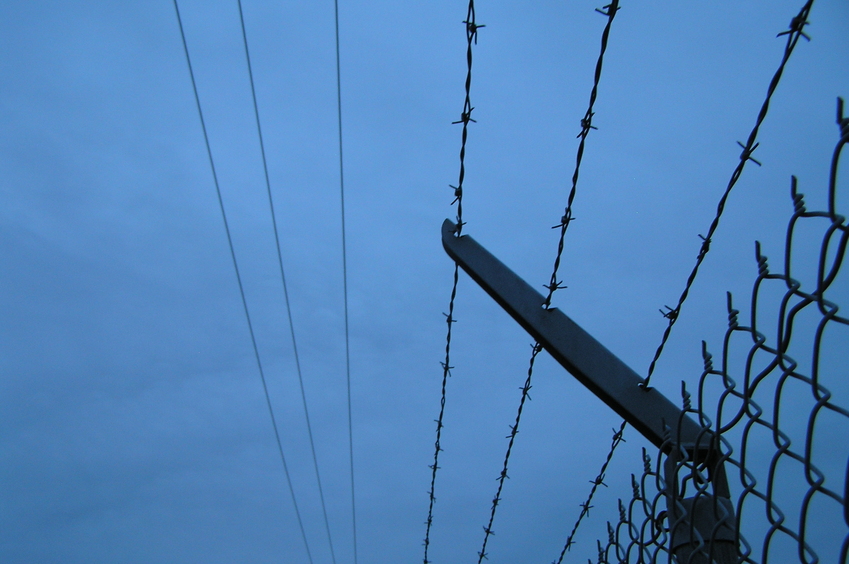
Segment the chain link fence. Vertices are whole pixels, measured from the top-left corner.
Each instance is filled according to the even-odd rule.
[[[687,563],[846,562],[849,551],[849,411],[838,403],[847,399],[834,396],[827,386],[847,380],[846,353],[838,344],[848,342],[849,318],[842,316],[833,298],[848,282],[839,277],[849,235],[849,226],[837,208],[837,175],[841,151],[849,140],[849,119],[843,116],[843,100],[838,100],[837,121],[841,131],[831,164],[826,211],[810,211],[794,177],[791,183],[793,212],[788,223],[782,268],[773,268],[756,243],[757,272],[747,313],[741,312],[728,293],[728,324],[719,358],[712,355],[703,342],[704,369],[693,391],[682,385],[683,417],[690,417],[703,428],[695,445],[679,441],[681,421],[669,423],[664,443],[654,458],[644,450],[642,473],[632,475],[630,500],[620,500],[618,520],[608,523],[608,541],[598,541],[598,563]],[[822,238],[818,248],[810,248],[811,232]]]

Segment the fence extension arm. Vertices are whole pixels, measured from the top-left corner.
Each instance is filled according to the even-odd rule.
[[[657,390],[638,386],[643,381],[637,374],[561,311],[555,308],[544,309],[544,297],[469,236],[455,236],[455,223],[446,219],[442,227],[442,241],[447,254],[554,358],[572,375],[658,448],[669,448],[670,442],[664,443],[664,425],[670,427],[672,436],[680,440],[679,444],[692,453],[697,444],[704,449],[710,441],[709,432],[704,430]],[[680,424],[680,435],[675,427]]]

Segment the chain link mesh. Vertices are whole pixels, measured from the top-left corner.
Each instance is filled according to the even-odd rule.
[[[642,475],[632,477],[632,495],[628,502],[619,501],[619,519],[608,523],[608,542],[599,544],[598,563],[713,562],[756,563],[797,561],[808,564],[822,561],[846,563],[849,550],[849,466],[846,462],[849,413],[825,385],[845,379],[845,362],[826,357],[826,353],[841,354],[834,345],[848,336],[849,319],[841,315],[832,294],[846,285],[839,277],[849,235],[849,226],[836,207],[837,173],[842,150],[849,140],[849,119],[843,116],[843,100],[838,101],[839,140],[833,154],[825,211],[809,211],[795,177],[790,181],[793,212],[787,227],[783,267],[773,272],[758,243],[755,250],[757,269],[746,325],[729,292],[727,300],[728,326],[717,363],[703,342],[704,368],[693,397],[682,384],[683,412],[703,427],[702,450],[679,446],[676,428],[672,428],[654,463],[644,450]],[[818,248],[810,248],[808,235],[814,230],[822,237]],[[815,258],[814,277],[807,270],[800,257]]]

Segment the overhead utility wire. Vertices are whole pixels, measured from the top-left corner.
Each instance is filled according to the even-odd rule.
[[[253,102],[265,180],[275,239],[278,262],[284,295],[294,355],[311,451],[329,546],[333,564],[336,562],[329,523],[311,427],[300,361],[299,356],[283,262],[278,228],[269,177],[266,155],[261,127],[254,81],[241,0],[238,0],[239,15]]]
[[[347,254],[345,212],[343,150],[341,82],[340,45],[339,34],[339,19],[338,0],[334,0],[335,32],[336,62],[337,94],[338,137],[339,147],[339,168],[341,212],[343,275],[344,311],[345,335],[346,365],[347,396],[350,468],[354,564],[358,562],[357,548],[356,511],[352,419],[349,330],[348,296],[347,273]]]
[[[187,63],[191,79],[195,99],[201,124],[218,200],[236,276],[242,303],[249,330],[254,353],[262,383],[266,401],[275,435],[277,445],[301,534],[310,564],[313,562],[302,519],[297,503],[291,479],[282,446],[281,440],[273,410],[252,324],[231,236],[210,145],[208,134],[205,124],[198,92],[177,0],[173,0]]]

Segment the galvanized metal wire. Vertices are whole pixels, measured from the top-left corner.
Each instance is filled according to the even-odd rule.
[[[607,17],[607,21],[602,33],[600,52],[597,60],[588,107],[580,121],[581,129],[578,135],[579,141],[576,157],[576,161],[566,206],[559,224],[552,227],[560,230],[556,255],[549,283],[545,287],[549,290],[544,302],[544,308],[550,308],[554,292],[565,287],[557,278],[565,243],[565,236],[573,218],[572,209],[577,190],[577,185],[587,137],[591,130],[597,129],[592,123],[605,54],[607,49],[611,25],[619,9],[619,0],[612,0],[611,3],[595,11]],[[542,345],[536,341],[532,346],[532,351],[529,362],[526,381],[521,388],[522,392],[514,424],[510,426],[510,432],[507,436],[508,444],[501,472],[497,478],[498,484],[496,493],[492,500],[488,524],[483,527],[484,537],[481,548],[478,553],[478,564],[487,558],[487,545],[490,537],[494,534],[492,529],[505,481],[508,477],[508,466],[526,400],[531,399],[529,395],[536,357],[542,350]],[[618,440],[622,440],[620,432]]]
[[[777,35],[786,37],[786,43],[782,59],[769,84],[766,96],[745,144],[738,142],[742,149],[738,162],[718,203],[716,213],[705,236],[701,236],[702,242],[695,264],[688,277],[684,288],[675,307],[666,306],[666,311],[661,310],[662,315],[667,319],[667,326],[664,331],[661,341],[649,366],[646,377],[642,385],[648,387],[658,361],[670,336],[672,329],[680,314],[684,303],[697,276],[701,265],[709,251],[712,238],[717,229],[726,204],[732,190],[741,176],[746,164],[751,161],[759,166],[762,164],[751,156],[759,144],[756,140],[760,128],[768,112],[771,99],[779,83],[785,67],[796,45],[801,38],[810,39],[804,31],[813,2],[813,0],[808,0],[796,16],[792,18],[789,29]]]
[[[463,22],[466,31],[467,47],[466,55],[467,63],[467,72],[465,82],[465,97],[460,119],[452,124],[462,124],[461,145],[459,155],[459,173],[457,185],[450,185],[454,192],[454,200],[450,203],[457,206],[456,236],[460,236],[464,225],[463,216],[463,190],[465,178],[465,155],[469,124],[476,121],[470,117],[473,109],[471,102],[472,67],[473,61],[473,44],[477,44],[477,34],[479,29],[486,26],[476,23],[474,0],[469,0],[466,18]],[[451,343],[455,303],[459,279],[459,267],[455,262],[448,311],[445,315],[447,327],[445,353],[445,359],[441,362],[442,370],[442,377],[439,415],[436,421],[436,435],[433,464],[429,466],[431,470],[431,484],[428,492],[429,502],[425,537],[423,542],[424,548],[423,564],[429,564],[428,556],[433,518],[433,510],[436,499],[435,491],[441,442],[446,400],[447,382],[453,368],[450,364]]]
[[[783,268],[772,270],[759,242],[755,246],[757,275],[752,289],[748,325],[728,293],[728,325],[717,364],[703,342],[704,367],[693,397],[682,384],[683,414],[699,422],[714,459],[695,456],[680,445],[675,425],[653,464],[645,451],[641,477],[632,476],[631,501],[619,503],[619,519],[608,525],[608,542],[599,544],[598,563],[712,562],[741,563],[847,561],[849,550],[849,475],[845,439],[849,430],[849,411],[846,397],[837,398],[825,383],[845,381],[845,362],[829,363],[823,357],[835,345],[825,337],[848,336],[849,318],[840,314],[834,297],[849,237],[849,224],[837,208],[837,173],[842,150],[849,141],[849,118],[843,116],[843,102],[839,99],[837,122],[841,132],[832,159],[826,210],[809,211],[796,177],[791,180],[792,213],[786,231]],[[816,256],[813,274],[794,264],[794,257]],[[819,248],[810,248],[810,238],[800,234],[820,233]],[[716,526],[693,525],[695,520],[706,516]],[[720,472],[729,478],[728,487],[717,485]],[[826,432],[838,437],[838,444],[819,437]],[[797,356],[810,347],[810,363]],[[697,516],[698,503],[706,504],[707,512]],[[776,289],[783,293],[776,302]]]

